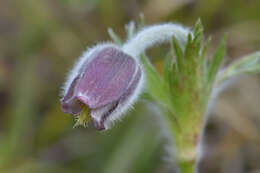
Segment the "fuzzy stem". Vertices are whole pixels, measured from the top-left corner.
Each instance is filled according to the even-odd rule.
[[[173,136],[175,140],[176,149],[177,149],[175,157],[181,172],[182,173],[192,173],[195,171],[194,169],[197,157],[197,148],[199,137],[201,133],[202,125],[202,120],[201,116],[195,116],[197,115],[191,113],[189,117],[190,117],[190,121],[181,122],[182,128],[180,132],[176,132],[176,131],[173,132]]]
[[[194,168],[195,166],[193,162],[178,162],[178,165],[181,173],[195,173],[195,169]]]
[[[139,57],[141,53],[145,52],[146,49],[158,44],[165,42],[169,42],[172,40],[172,36],[176,37],[180,43],[185,43],[186,41],[187,36],[190,31],[188,28],[185,28],[180,25],[169,23],[167,24],[157,25],[145,28],[134,36],[133,38],[129,40],[122,46],[122,50],[127,53],[133,56],[134,57]],[[181,44],[184,45],[186,44]]]

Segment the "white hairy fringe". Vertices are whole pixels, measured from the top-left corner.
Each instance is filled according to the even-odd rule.
[[[138,58],[141,53],[145,52],[146,49],[158,44],[165,42],[170,42],[172,38],[172,36],[175,36],[178,41],[182,43],[182,42],[186,40],[187,36],[191,32],[189,28],[185,28],[182,26],[178,24],[168,23],[164,24],[156,25],[148,27],[147,27],[142,30],[138,33],[131,39],[129,40],[123,45],[122,50],[127,53],[136,58]]]

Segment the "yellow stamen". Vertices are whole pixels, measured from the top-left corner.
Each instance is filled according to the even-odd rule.
[[[74,127],[81,126],[82,126],[86,127],[88,123],[89,121],[90,123],[91,117],[90,115],[91,109],[84,105],[82,105],[81,110],[78,115],[76,119],[76,123],[75,123]]]

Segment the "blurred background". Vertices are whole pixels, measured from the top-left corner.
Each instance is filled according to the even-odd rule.
[[[118,122],[111,130],[104,132],[98,132],[91,126],[87,128],[73,128],[74,121],[72,116],[61,112],[59,100],[60,88],[68,71],[76,60],[87,47],[102,41],[110,40],[106,29],[111,26],[121,38],[125,38],[124,26],[132,20],[138,20],[140,13],[144,13],[146,24],[152,24],[166,22],[177,22],[191,27],[200,16],[207,35],[213,35],[213,51],[225,31],[228,35],[228,54],[226,60],[227,64],[246,54],[260,49],[260,0],[130,0],[1,0],[0,5],[0,173],[137,173],[163,173],[174,172],[174,167],[169,150],[170,144],[164,132],[164,122],[156,105],[145,99],[141,99],[133,110],[129,112],[122,122]],[[260,173],[260,75],[252,75],[239,78],[217,99],[216,104],[208,117],[203,140],[205,151],[199,166],[200,172],[247,173]],[[166,49],[162,46],[154,50],[151,54],[151,60],[159,71],[161,70]]]

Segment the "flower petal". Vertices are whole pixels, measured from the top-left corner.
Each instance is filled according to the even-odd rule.
[[[91,110],[91,115],[93,122],[94,120],[95,125],[98,130],[104,130],[105,128],[105,127],[104,123],[107,117],[110,116],[110,115],[116,108],[118,104],[118,102],[114,102],[114,103],[109,104],[100,108],[94,109]]]
[[[81,107],[80,105],[80,101],[76,98],[74,93],[78,82],[79,80],[79,76],[77,76],[72,82],[68,90],[68,91],[61,101],[62,110],[64,113],[77,114],[79,112],[80,112]]]
[[[128,88],[127,88],[126,92],[122,95],[118,101],[108,105],[102,108],[97,108],[96,110],[92,110],[91,115],[91,116],[94,121],[96,125],[97,129],[101,130],[108,129],[114,121],[120,119],[125,111],[134,103],[138,96],[141,91],[141,86],[140,84],[142,76],[142,71],[140,67],[138,67],[138,69],[135,75],[133,80]],[[101,129],[97,127],[102,127]]]
[[[98,53],[92,59],[89,63],[82,68],[83,75],[80,80],[76,91],[77,95],[77,98],[91,108],[98,108],[111,103],[119,99],[122,94],[126,91],[129,86],[131,82],[136,69],[137,65],[134,59],[120,50],[114,47],[106,47]]]

